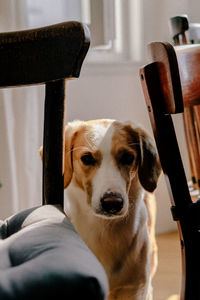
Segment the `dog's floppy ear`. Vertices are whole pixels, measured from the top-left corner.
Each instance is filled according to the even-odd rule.
[[[73,172],[72,158],[73,144],[72,139],[73,141],[74,132],[73,128],[69,125],[68,124],[65,128],[65,145],[64,152],[65,150],[64,156],[65,160],[64,165],[64,188],[66,188],[70,183],[72,178]]]
[[[137,129],[140,146],[140,160],[138,173],[140,182],[145,190],[150,191],[148,192],[153,192],[157,186],[157,182],[160,174],[161,172],[161,168],[157,153],[155,147],[154,147],[150,137],[141,129]]]
[[[65,158],[64,165],[64,188],[66,188],[69,184],[72,178],[73,171],[72,168],[72,150],[73,152],[72,138],[74,134],[74,130],[73,129],[70,125],[67,125],[65,128],[65,139],[64,156],[64,160]],[[39,150],[39,152],[42,160],[43,158],[43,146],[41,146]]]
[[[43,160],[43,146],[41,146],[39,150],[39,155],[40,153],[41,160]]]

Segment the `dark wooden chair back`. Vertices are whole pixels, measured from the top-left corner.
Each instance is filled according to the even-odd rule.
[[[45,103],[44,130],[43,171],[43,204],[59,204],[63,205],[63,192],[64,136],[65,95],[65,80],[75,77],[79,77],[82,64],[89,47],[89,33],[86,26],[78,22],[66,22],[51,26],[29,30],[16,32],[0,33],[0,88],[25,85],[40,84],[45,84],[46,88]]]
[[[171,208],[173,217],[178,226],[180,236],[182,256],[182,281],[181,300],[200,299],[200,289],[199,285],[200,267],[200,260],[199,256],[200,250],[200,201],[193,202],[190,195],[185,174],[171,115],[178,113],[183,113],[184,107],[196,105],[200,103],[200,86],[199,82],[200,66],[200,45],[188,45],[174,48],[171,44],[167,43],[156,42],[149,45],[152,57],[152,62],[140,69],[140,73],[143,90],[159,154],[161,163],[166,179],[171,199]]]
[[[169,23],[169,25],[170,33],[175,45],[190,44],[200,43],[200,23],[193,23],[189,22],[187,15],[182,15],[181,16],[177,16],[170,18]]]
[[[184,125],[187,147],[190,166],[192,182],[195,190],[200,192],[200,150],[199,152],[200,146],[200,105],[199,107],[197,102],[196,105],[195,106],[189,105],[185,105],[185,109],[183,117]],[[179,45],[195,43],[200,43],[200,24],[194,23],[189,23],[187,16],[177,16],[172,18],[171,18],[169,22],[171,34],[175,45]],[[195,96],[196,91],[192,91],[192,93],[190,88],[188,93],[191,94],[186,97],[190,97],[192,101]],[[196,74],[193,76],[197,76],[197,73],[192,73],[191,71],[191,75]],[[198,103],[198,95],[197,96],[197,101]],[[197,57],[192,57],[195,59]]]
[[[183,44],[187,44],[188,42],[188,36],[186,36],[186,32],[187,32],[189,28],[189,24],[188,19],[186,15],[182,15],[184,16],[177,16],[170,18],[169,23],[169,27],[171,36],[173,39],[175,45]]]

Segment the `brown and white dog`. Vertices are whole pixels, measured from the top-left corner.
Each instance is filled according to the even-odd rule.
[[[156,187],[158,178],[160,174],[160,166],[156,152],[147,134],[141,128],[135,128],[129,123],[121,123],[114,120],[104,120],[84,121],[75,121],[66,125],[65,136],[65,158],[64,185],[66,189],[66,212],[77,231],[85,242],[102,264],[107,274],[110,288],[108,299],[129,300],[148,300],[152,299],[151,279],[155,272],[157,264],[157,249],[154,230],[155,224],[155,200],[152,193]]]

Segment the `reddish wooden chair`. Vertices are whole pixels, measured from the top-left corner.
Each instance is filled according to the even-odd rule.
[[[200,45],[187,45],[180,47],[174,47],[168,43],[154,42],[149,45],[153,62],[140,69],[141,80],[157,147],[171,198],[171,207],[173,218],[177,223],[180,235],[182,258],[182,279],[181,300],[195,300],[200,299],[200,289],[199,285],[200,267],[200,201],[193,202],[190,195],[176,137],[175,131],[172,120],[172,114],[183,113],[185,107],[190,107],[200,104]]]
[[[189,160],[192,180],[194,188],[200,190],[200,130],[200,106],[194,105],[196,106],[189,106],[185,107],[183,116],[185,133]],[[177,16],[172,18],[171,18],[169,22],[171,34],[175,45],[181,45],[195,43],[200,43],[200,24],[196,23],[189,23],[187,16]]]

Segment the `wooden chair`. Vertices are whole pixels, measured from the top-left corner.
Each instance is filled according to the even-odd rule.
[[[189,44],[193,44],[200,43],[200,23],[193,23],[189,22],[187,15],[180,15],[182,16],[177,16],[170,18],[169,23],[169,27],[172,39],[173,39],[175,45]]]
[[[171,209],[173,217],[178,226],[180,237],[182,257],[182,279],[181,300],[191,300],[200,299],[199,274],[200,276],[200,259],[199,255],[200,251],[200,201],[193,202],[190,195],[176,137],[171,115],[184,112],[184,107],[188,107],[200,104],[200,45],[188,45],[174,48],[170,43],[154,42],[149,45],[153,62],[141,68],[140,73],[143,90],[160,158],[161,163],[166,179],[172,204]]]
[[[77,22],[67,22],[37,29],[16,32],[0,33],[0,88],[36,84],[46,84],[44,127],[43,174],[43,204],[52,204],[32,208],[21,212],[5,220],[0,222],[0,300],[11,299],[29,300],[40,299],[46,300],[55,299],[63,299],[67,296],[71,299],[96,299],[101,300],[105,299],[108,287],[106,275],[103,268],[78,235],[62,210],[63,202],[64,125],[65,107],[65,80],[79,76],[82,64],[89,47],[89,32],[86,26]]]
[[[196,105],[194,106],[186,106],[184,112],[183,117],[185,133],[189,159],[191,174],[193,185],[195,190],[200,190],[200,107]],[[189,23],[187,16],[178,16],[171,18],[169,22],[170,30],[175,46],[193,43],[200,43],[200,24],[196,23]]]
[[[46,88],[45,104],[44,137],[43,170],[43,203],[48,204],[63,204],[63,147],[64,143],[63,138],[65,107],[64,103],[65,99],[65,80],[74,77],[78,77],[80,72],[81,66],[89,47],[89,33],[87,27],[77,22],[68,22],[42,28],[16,32],[0,33],[0,67],[1,71],[0,78],[0,88],[34,84],[45,84]]]

